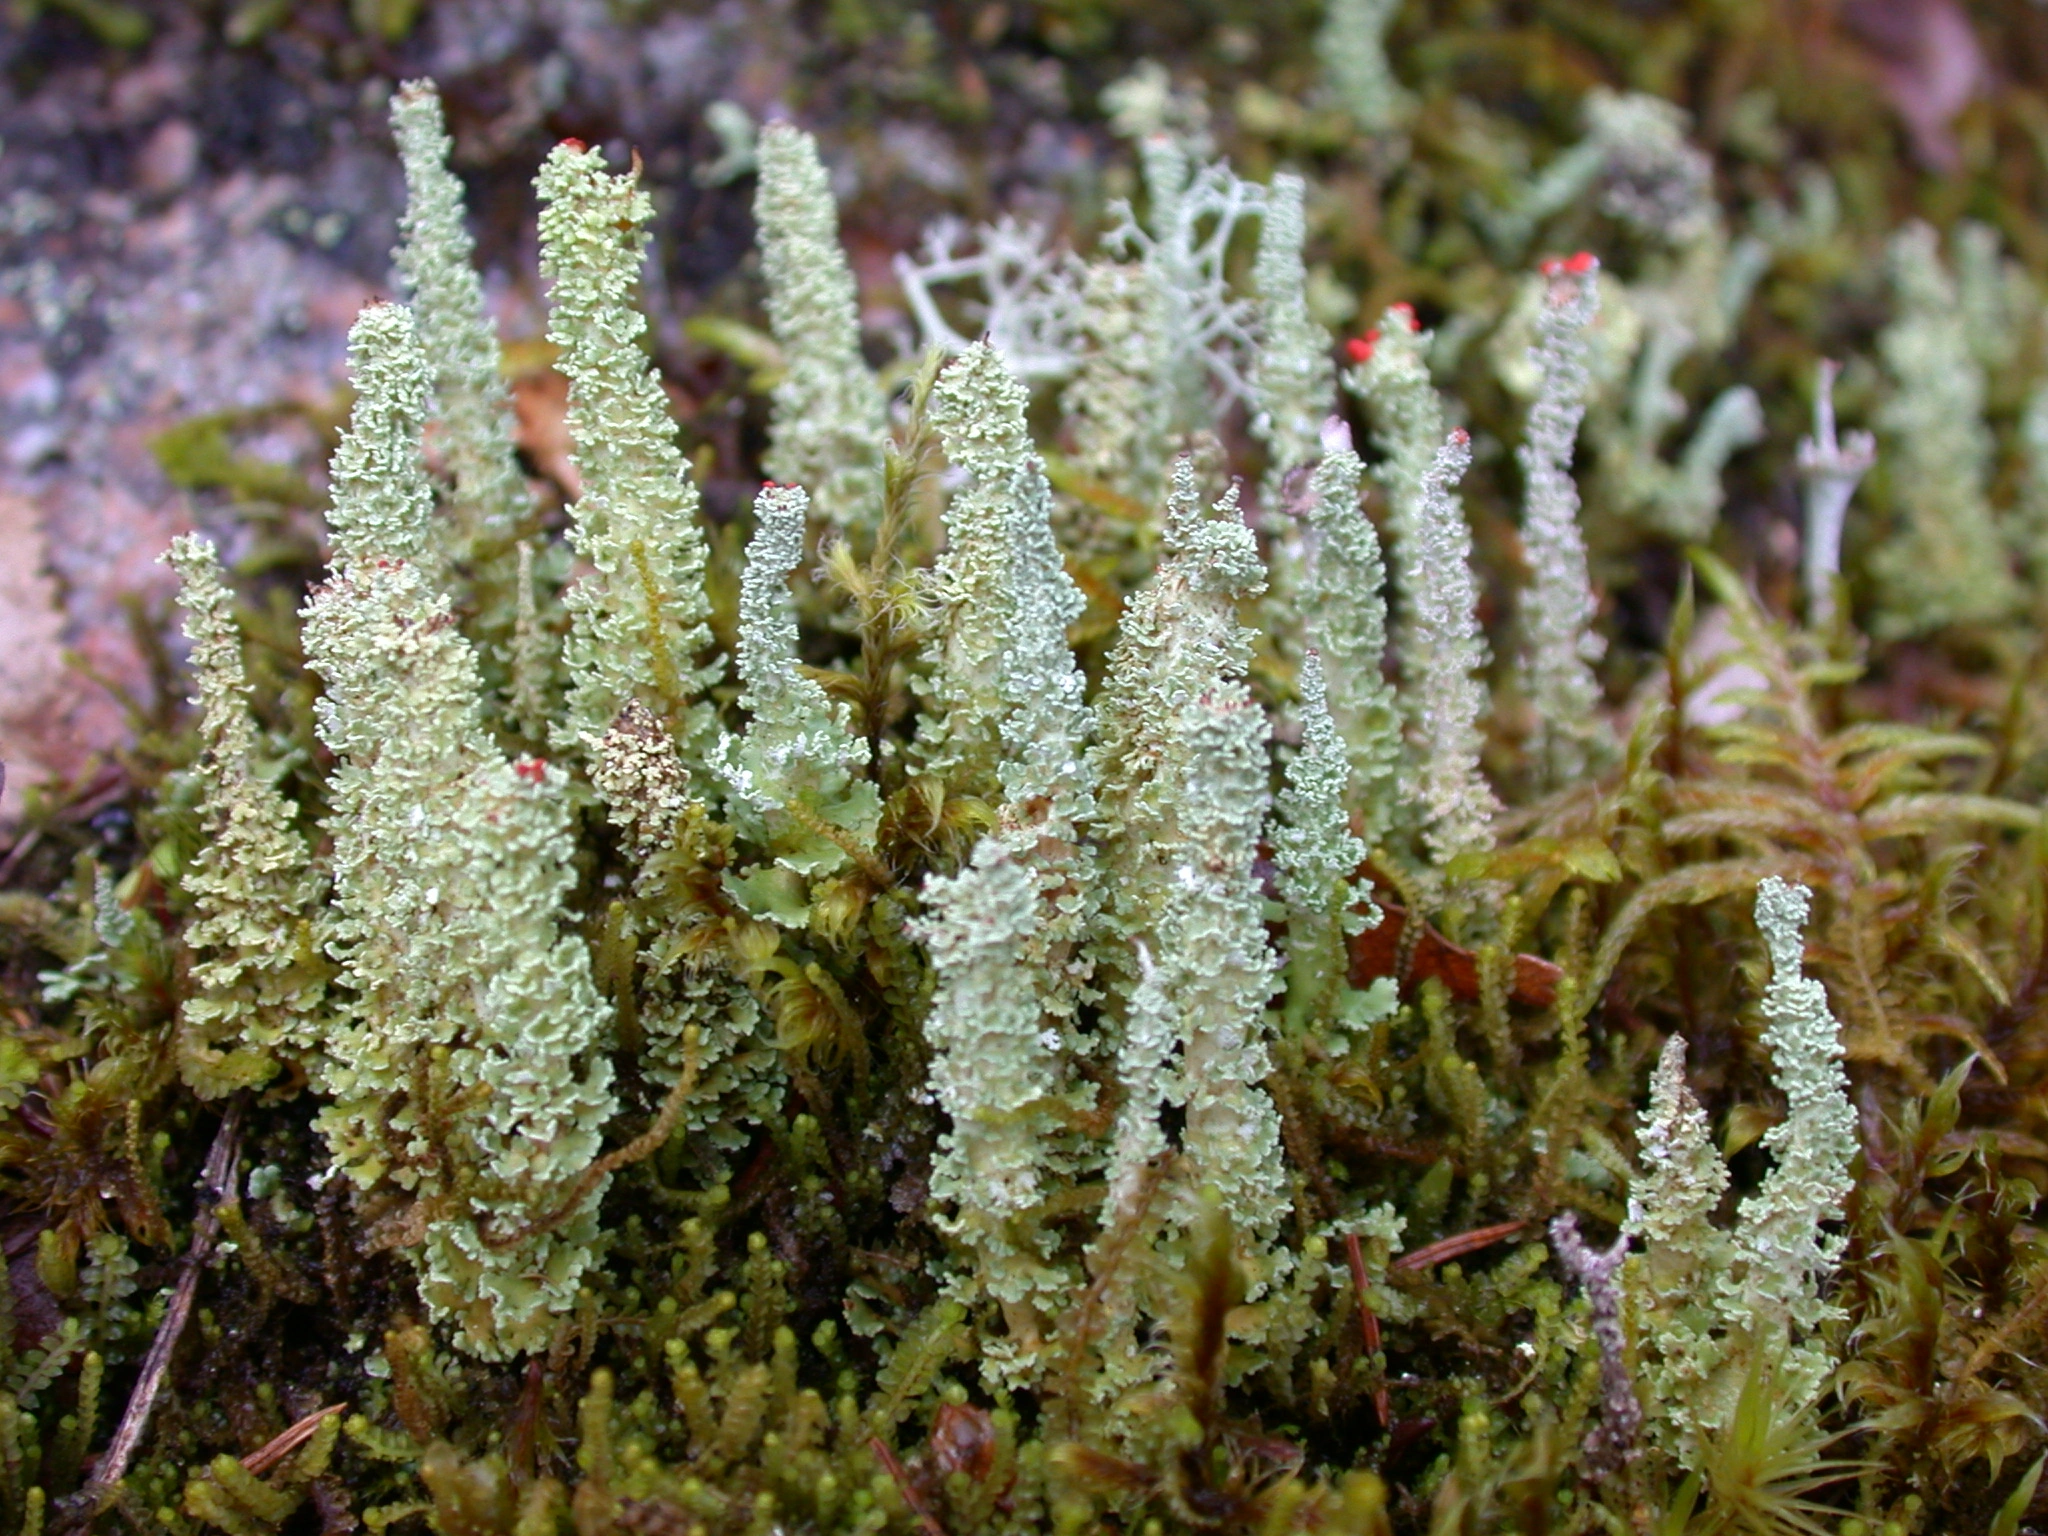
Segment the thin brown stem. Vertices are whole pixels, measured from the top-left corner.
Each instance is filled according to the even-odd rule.
[[[234,1188],[234,1172],[239,1153],[242,1102],[238,1097],[227,1107],[201,1172],[202,1191],[191,1237],[171,1299],[142,1365],[120,1422],[86,1485],[68,1500],[55,1523],[56,1529],[78,1529],[89,1523],[127,1471],[144,1436],[172,1358],[191,1313],[204,1264],[221,1230],[217,1210]]]

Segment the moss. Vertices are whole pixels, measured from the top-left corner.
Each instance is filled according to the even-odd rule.
[[[2048,746],[2019,613],[1899,645],[1897,578],[1848,527],[1846,608],[1824,633],[1790,623],[1792,562],[1700,517],[1727,492],[1753,517],[1758,466],[1659,446],[1665,428],[1752,380],[1766,421],[1797,429],[1812,340],[1868,350],[1885,317],[1840,298],[1876,228],[1758,192],[1736,123],[1701,128],[1744,193],[1722,206],[1679,117],[1636,98],[1585,98],[1584,58],[1617,59],[1616,83],[1677,86],[1669,60],[1712,21],[1466,8],[1417,48],[1392,29],[1409,137],[1301,133],[1301,264],[1292,195],[1200,161],[1199,114],[1167,113],[1139,269],[1092,266],[1074,384],[1032,397],[991,345],[919,370],[886,441],[866,405],[803,422],[801,400],[871,391],[806,157],[808,274],[780,261],[776,347],[809,393],[782,391],[777,442],[847,498],[809,521],[802,492],[763,492],[755,541],[705,529],[628,300],[644,204],[586,151],[557,152],[548,255],[586,485],[575,534],[590,559],[567,658],[526,643],[509,698],[456,625],[507,606],[430,533],[462,507],[418,462],[429,370],[397,309],[367,318],[358,417],[335,463],[336,570],[307,615],[322,747],[288,619],[259,627],[240,681],[224,591],[206,599],[213,715],[183,744],[134,857],[87,863],[53,900],[0,907],[44,976],[15,975],[0,1083],[0,1177],[21,1244],[0,1329],[0,1536],[101,1521],[195,1534],[353,1528],[471,1533],[1717,1531],[2017,1529],[2041,1439],[2048,963]],[[1586,539],[1607,655],[1569,728],[1606,748],[1552,787],[1485,656],[1525,584],[1509,529],[1528,335],[1523,249],[1602,248],[1603,316],[1586,328],[1588,462],[1549,442],[1540,467],[1577,485]],[[262,1029],[266,1072],[189,1084],[179,1067],[220,959],[306,958],[267,907],[236,933],[194,845],[228,758],[272,826],[305,826],[306,920],[339,967],[309,1028]],[[1357,346],[1404,619],[1389,657],[1347,431],[1317,431],[1318,264],[1383,326]],[[1999,350],[1982,239],[1969,253],[1986,441],[2010,446],[2031,362]],[[102,1478],[114,1425],[181,1293],[190,1310],[125,1478]],[[1081,58],[1137,22],[1123,6],[1076,6],[1020,20]],[[1796,346],[1756,322],[1739,245],[1751,233],[1771,252],[1760,308],[1819,317]],[[511,612],[533,642],[565,561],[535,547]],[[1499,40],[1547,42],[1511,124]],[[1684,492],[1664,526],[1718,542],[1684,568],[1644,507]],[[832,334],[805,338],[790,295],[822,272]],[[1285,438],[1246,419],[1236,377],[1288,408]],[[233,422],[179,440],[219,474]],[[1285,220],[1256,252],[1228,230],[1277,204]],[[1611,583],[1617,556],[1647,553],[1675,575]],[[1158,328],[1166,312],[1216,321],[1220,346]],[[880,31],[881,7],[841,8],[842,35]],[[1560,1259],[1543,1235],[1567,1211],[1583,1230]],[[1246,168],[1282,143],[1234,124]],[[1306,585],[1258,600],[1268,560]],[[504,753],[552,739],[566,764]]]

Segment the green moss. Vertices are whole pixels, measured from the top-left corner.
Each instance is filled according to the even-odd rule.
[[[1867,354],[1887,316],[1853,274],[1883,238],[1849,162],[1839,208],[1755,180],[1763,107],[1701,121],[1739,195],[1722,203],[1681,118],[1641,98],[1589,97],[1590,75],[1677,89],[1676,57],[1736,19],[1470,7],[1393,21],[1403,131],[1358,140],[1272,111],[1220,127],[1249,168],[1281,146],[1313,162],[1281,194],[1200,161],[1200,115],[1169,101],[1153,171],[1144,267],[1091,266],[1073,378],[1033,397],[990,346],[920,369],[885,439],[814,157],[788,133],[770,346],[738,316],[691,322],[780,390],[775,455],[819,484],[763,492],[754,539],[705,527],[631,301],[644,200],[585,150],[552,161],[547,256],[586,492],[573,513],[587,572],[536,542],[508,578],[437,554],[473,491],[428,480],[418,450],[432,367],[395,308],[365,318],[358,413],[334,466],[336,570],[307,613],[320,723],[288,611],[239,632],[191,549],[205,714],[124,859],[81,863],[67,891],[0,904],[15,949],[0,1073],[0,1179],[22,1242],[0,1320],[0,1536],[118,1523],[190,1536],[352,1528],[485,1536],[892,1532],[1899,1532],[2021,1528],[2041,1447],[2048,962],[2048,737],[2021,612],[2043,601],[1996,538],[2024,477],[1971,470],[1972,558],[2012,583],[1968,633],[1876,646],[1932,622],[1899,557],[1876,561],[1851,509],[1846,613],[1823,634],[1790,625],[1793,562],[1710,515],[1790,467],[1814,342]],[[1523,251],[1599,247],[1603,311],[1586,332],[1589,454],[1550,443],[1545,472],[1577,484],[1595,591],[1557,594],[1608,642],[1583,719],[1532,723],[1485,662],[1527,589],[1512,521],[1534,318]],[[1951,363],[1989,383],[1944,402],[1996,467],[2035,393],[2027,290],[1975,235],[1959,241]],[[1381,447],[1364,465],[1319,421],[1318,270],[1387,322],[1352,354]],[[245,418],[206,418],[158,443],[179,483],[309,507],[234,451]],[[94,1471],[180,1283],[197,1299],[125,1479]],[[1747,387],[1776,434],[1748,462],[1663,439]],[[1044,7],[1014,24],[1084,60],[1138,23],[1127,6]],[[1597,1253],[1619,1229],[1641,1245],[1614,1285],[1542,1239],[1569,1210]],[[294,866],[262,902],[198,847],[203,832]],[[1619,580],[1623,557],[1672,558],[1663,528],[1714,542],[1686,578]],[[1557,725],[1602,745],[1552,790],[1535,758]],[[1377,539],[1356,518],[1387,524],[1398,623],[1386,652]],[[844,45],[884,33],[889,7],[839,7]],[[1283,56],[1271,86],[1314,104],[1312,61]],[[465,378],[487,395],[489,337],[464,325]],[[1260,251],[1224,236],[1263,207],[1283,217]],[[1770,27],[1753,21],[1746,70],[1771,79]],[[1922,497],[1913,538],[1941,543],[1944,508]],[[194,1077],[194,1049],[261,1057]],[[576,632],[560,660],[543,631],[566,609]],[[292,980],[293,1017],[249,975]],[[1222,331],[1160,335],[1166,312]],[[550,740],[566,763],[505,755]]]

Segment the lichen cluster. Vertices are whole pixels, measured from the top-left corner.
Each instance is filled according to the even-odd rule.
[[[1830,396],[1797,463],[1826,492],[1802,628],[1703,548],[1632,677],[1593,579],[1592,510],[1667,542],[1712,531],[1729,454],[1761,433],[1759,396],[1722,387],[1672,457],[1686,359],[1724,346],[1770,252],[1731,228],[1681,114],[1648,96],[1589,94],[1582,137],[1462,231],[1526,273],[1485,324],[1515,451],[1443,385],[1473,325],[1400,302],[1343,345],[1315,316],[1310,182],[1215,161],[1200,112],[1143,70],[1113,98],[1144,191],[1078,253],[1001,225],[901,264],[934,350],[873,369],[818,145],[787,123],[760,134],[756,209],[771,336],[763,483],[734,523],[709,519],[633,299],[653,204],[632,170],[567,142],[539,170],[541,262],[577,484],[560,505],[525,480],[431,86],[401,92],[393,116],[410,188],[397,303],[366,308],[351,334],[352,411],[331,460],[327,574],[299,603],[236,623],[236,581],[203,538],[174,545],[199,710],[126,869],[85,861],[60,900],[10,897],[4,915],[51,962],[0,1044],[0,1158],[18,1234],[0,1322],[0,1529],[505,1533],[1034,1532],[2016,1532],[2040,1481],[2048,1255],[2038,1229],[2048,958],[2042,726],[2016,665],[1997,704],[1892,720],[1856,625],[2015,652],[2031,550],[2001,533],[1982,378],[2024,298],[1980,235],[1960,240],[1953,280],[1924,230],[1895,242],[1898,306],[1876,346],[1902,386],[1876,424],[1892,543],[1846,511],[1873,448],[1836,440]],[[1423,108],[1386,64],[1387,5],[1332,5],[1323,34],[1331,97],[1383,155]],[[1512,618],[1497,617],[1473,532],[1507,462],[1521,474]],[[1604,234],[1618,259],[1536,253],[1555,223]],[[933,295],[983,282],[983,338]]]

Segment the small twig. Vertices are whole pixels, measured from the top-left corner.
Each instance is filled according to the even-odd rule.
[[[42,836],[42,828],[30,827],[18,838],[4,859],[0,861],[0,886],[11,879],[20,864],[39,842]],[[4,786],[4,778],[0,778],[0,786]]]
[[[272,1469],[286,1456],[313,1437],[324,1420],[345,1410],[347,1403],[337,1403],[315,1411],[301,1419],[255,1451],[241,1458],[243,1468],[252,1474],[260,1476]]]
[[[1625,1231],[1605,1250],[1592,1250],[1579,1235],[1576,1213],[1567,1211],[1553,1218],[1549,1229],[1553,1246],[1564,1267],[1578,1280],[1587,1297],[1591,1314],[1591,1327],[1600,1351],[1603,1417],[1601,1423],[1585,1438],[1584,1449],[1596,1464],[1626,1463],[1639,1455],[1643,1413],[1633,1387],[1625,1357],[1626,1340],[1621,1318],[1623,1300],[1619,1275],[1628,1255],[1629,1239]]]
[[[1390,1267],[1397,1270],[1419,1271],[1481,1249],[1520,1232],[1530,1224],[1525,1221],[1508,1221],[1450,1236],[1405,1254],[1394,1260]]]
[[[920,1495],[913,1486],[903,1465],[890,1448],[877,1436],[870,1436],[870,1447],[882,1463],[928,1536],[949,1536],[943,1526],[931,1512]]]
[[[202,1190],[191,1238],[171,1300],[143,1362],[122,1417],[90,1480],[66,1502],[65,1517],[82,1524],[98,1512],[111,1489],[122,1480],[143,1438],[174,1353],[192,1309],[204,1263],[221,1229],[216,1210],[233,1186],[235,1165],[238,1159],[242,1100],[229,1103],[200,1174]]]
[[[1358,1298],[1363,1347],[1368,1357],[1379,1355],[1383,1346],[1379,1322],[1369,1303],[1367,1275],[1359,1236],[1355,1232],[1345,1234],[1347,1254]],[[1391,1428],[1390,1395],[1383,1376],[1373,1390],[1372,1401],[1380,1425],[1384,1428]]]

